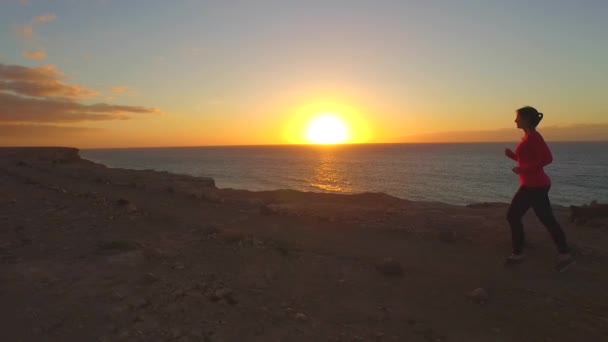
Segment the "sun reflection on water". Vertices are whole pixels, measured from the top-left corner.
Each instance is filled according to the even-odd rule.
[[[344,170],[341,169],[337,161],[334,149],[324,149],[320,151],[318,163],[314,167],[312,180],[310,184],[313,188],[331,192],[351,192],[350,188],[345,180]]]

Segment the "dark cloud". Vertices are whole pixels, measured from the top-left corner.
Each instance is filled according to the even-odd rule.
[[[5,93],[0,92],[0,122],[65,122],[99,121],[110,120],[127,119],[129,114],[149,114],[159,112],[155,109],[142,107],[114,105],[102,103],[88,105],[82,104],[72,101],[57,99],[41,99],[18,96],[13,94]]]
[[[62,78],[63,77],[54,66],[44,66],[32,68],[16,65],[5,65],[0,63],[0,80],[7,81],[28,81],[35,82],[54,81]]]
[[[88,121],[122,120],[127,119],[133,114],[149,114],[160,113],[157,109],[138,106],[117,105],[104,103],[84,104],[75,101],[80,99],[94,97],[97,93],[83,86],[66,84],[63,80],[64,76],[53,66],[47,66],[32,68],[21,66],[0,64],[0,123],[72,123]]]
[[[22,95],[38,97],[60,97],[72,99],[90,98],[98,95],[95,91],[79,85],[70,85],[63,82],[64,77],[54,66],[47,66],[32,68],[14,65],[6,65],[0,64],[0,91],[9,91]]]
[[[20,81],[4,82],[0,81],[0,91],[10,91],[19,94],[37,97],[59,97],[69,99],[86,98],[95,96],[97,93],[84,87],[75,85],[68,85],[57,81],[41,82],[28,82]]]

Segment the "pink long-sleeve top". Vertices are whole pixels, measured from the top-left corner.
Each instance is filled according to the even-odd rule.
[[[521,185],[532,187],[546,187],[551,185],[551,180],[545,172],[543,168],[548,165],[553,161],[553,157],[549,148],[540,133],[535,131],[525,135],[517,147],[515,153],[520,171],[519,177]]]

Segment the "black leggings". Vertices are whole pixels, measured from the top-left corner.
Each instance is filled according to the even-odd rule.
[[[550,187],[544,187],[540,188],[521,186],[513,198],[508,211],[507,218],[511,228],[513,247],[513,253],[517,255],[523,253],[524,243],[524,234],[522,218],[531,206],[534,210],[536,215],[548,230],[557,247],[559,253],[569,253],[569,248],[566,240],[566,236],[554,216],[548,195]]]

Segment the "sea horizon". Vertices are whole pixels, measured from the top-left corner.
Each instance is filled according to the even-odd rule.
[[[213,178],[218,187],[260,191],[287,189],[348,194],[366,192],[381,192],[407,200],[436,201],[461,205],[483,202],[509,202],[519,185],[517,177],[510,170],[515,164],[504,157],[504,147],[514,148],[515,142],[459,143],[378,143],[327,145],[294,144],[290,145],[256,145],[182,146],[90,149],[81,149],[84,158],[112,167],[135,169],[146,169]],[[608,166],[608,158],[603,156],[602,151],[608,148],[608,141],[567,142],[548,142],[554,153],[555,161],[545,169],[553,180],[551,196],[556,205],[580,205],[595,200],[608,201],[608,177],[602,173]]]
[[[460,142],[443,142],[439,141],[435,142],[375,142],[353,143],[324,144],[306,143],[288,143],[266,144],[229,144],[221,145],[217,144],[203,145],[176,145],[142,146],[108,147],[89,147],[67,146],[4,146],[7,147],[73,147],[79,150],[100,150],[123,149],[142,149],[153,148],[157,149],[168,148],[188,148],[227,147],[260,147],[283,146],[309,146],[317,148],[329,148],[343,146],[378,145],[445,145],[452,144],[456,145],[469,144],[518,144],[516,139],[511,141],[492,141],[488,142],[482,141]],[[608,140],[545,140],[548,144],[561,143],[608,143]]]

